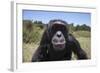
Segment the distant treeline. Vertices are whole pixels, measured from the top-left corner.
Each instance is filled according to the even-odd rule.
[[[81,31],[79,30],[84,31],[91,31],[91,27],[86,25],[87,24],[76,25],[75,27],[74,23],[72,23],[65,26],[68,27],[70,31]],[[23,24],[26,24],[23,26],[26,26],[31,29],[32,25],[33,24],[41,28],[42,29],[46,27],[48,25],[45,24],[41,21],[34,21],[34,22],[30,20],[23,20]]]
[[[47,26],[47,24],[45,24],[41,21],[34,21],[34,22],[30,20],[23,20],[23,42],[26,43],[33,43],[31,42],[37,43],[41,40],[42,34],[44,30]],[[72,33],[77,37],[83,36],[81,37],[85,36],[83,37],[89,37],[90,35],[90,30],[91,30],[90,26],[87,26],[86,24],[74,26],[74,23],[72,23],[65,26],[69,28],[69,32]]]
[[[87,24],[77,25],[75,27],[74,23],[70,23],[72,24],[68,24],[68,27],[70,31],[91,31],[91,27],[86,25]]]

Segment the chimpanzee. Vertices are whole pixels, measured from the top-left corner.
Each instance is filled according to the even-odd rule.
[[[33,54],[32,58],[32,62],[45,61],[56,61],[67,60],[71,60],[72,56],[72,52],[74,52],[74,54],[76,54],[78,60],[88,59],[87,56],[86,52],[82,49],[79,43],[72,34],[70,34],[67,26],[68,26],[67,22],[64,21],[59,19],[54,19],[56,20],[51,20],[47,25],[47,27],[43,34],[42,38],[40,42],[40,44],[35,53],[36,54]]]

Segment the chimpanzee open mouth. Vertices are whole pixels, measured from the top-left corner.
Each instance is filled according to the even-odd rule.
[[[65,48],[65,44],[57,44],[52,46],[55,48],[61,50]]]

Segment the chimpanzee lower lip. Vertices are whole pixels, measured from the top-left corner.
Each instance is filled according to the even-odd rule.
[[[64,48],[65,46],[65,44],[58,44],[53,46],[55,46],[55,48]]]

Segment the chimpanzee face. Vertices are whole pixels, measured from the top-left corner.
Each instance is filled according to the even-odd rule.
[[[66,26],[61,24],[54,24],[51,29],[52,29],[52,37],[51,42],[53,46],[54,50],[58,50],[56,51],[65,49],[66,40],[65,37],[66,39],[65,35],[67,35],[66,32],[67,34],[66,27]]]

